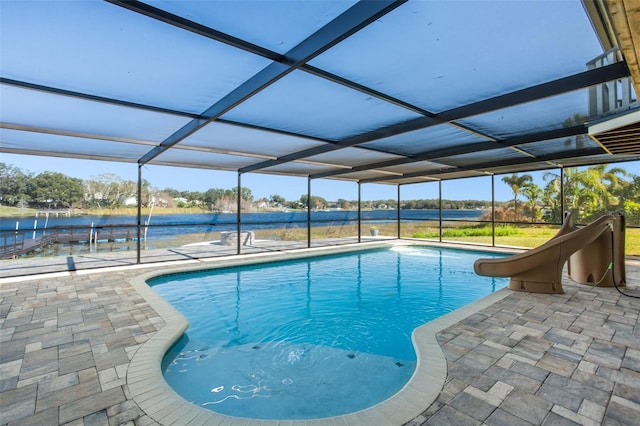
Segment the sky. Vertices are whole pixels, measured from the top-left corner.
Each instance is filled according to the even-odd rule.
[[[1,153],[0,162],[17,167],[26,172],[37,174],[47,171],[59,172],[69,176],[85,180],[103,174],[113,173],[125,180],[137,181],[137,164],[112,162],[10,154]],[[173,188],[178,190],[203,191],[213,188],[230,189],[238,185],[238,174],[233,172],[197,169],[188,169],[164,166],[153,166],[145,165],[142,171],[142,177],[151,183],[156,189]],[[290,201],[297,200],[303,195],[307,195],[307,178],[289,177],[253,173],[242,175],[242,186],[251,189],[254,199],[267,198],[273,195],[279,195]],[[491,200],[491,181],[490,176],[472,179],[458,179],[443,182],[443,198],[455,200]],[[311,187],[312,194],[322,197],[329,201],[335,201],[340,198],[348,200],[358,200],[357,184],[353,182],[324,179],[312,180]],[[405,185],[401,187],[401,200],[438,198],[438,183],[425,184]],[[397,190],[395,185],[362,184],[362,201],[397,199]],[[498,176],[495,180],[496,201],[507,201],[513,198],[512,190]],[[616,164],[634,175],[640,175],[640,161]],[[529,172],[540,187],[544,185],[543,175],[545,171]]]

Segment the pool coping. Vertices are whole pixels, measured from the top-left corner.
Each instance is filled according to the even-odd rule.
[[[163,268],[142,274],[130,280],[132,285],[165,322],[164,326],[138,349],[131,360],[127,373],[127,384],[132,398],[145,413],[155,421],[163,425],[177,424],[194,426],[201,425],[335,425],[339,424],[360,425],[382,424],[401,425],[420,415],[439,395],[447,376],[447,363],[443,352],[436,339],[437,333],[508,296],[511,292],[505,287],[430,322],[423,324],[414,330],[412,339],[417,355],[416,370],[407,384],[398,392],[388,399],[366,409],[339,416],[307,420],[265,420],[228,416],[209,410],[186,401],[169,386],[162,376],[161,365],[163,356],[182,335],[189,325],[185,317],[154,291],[146,282],[151,278],[162,275],[303,258],[324,254],[345,253],[370,249],[413,245],[454,248],[465,250],[471,249],[437,243],[393,242],[362,243],[355,246],[324,247],[314,249],[285,251],[244,256],[240,259],[207,262],[196,266],[186,265]],[[493,252],[497,251],[513,253],[513,250],[493,250],[489,247],[477,246],[478,251]]]

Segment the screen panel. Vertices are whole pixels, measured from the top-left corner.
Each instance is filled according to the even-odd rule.
[[[179,166],[190,167],[198,167],[221,170],[237,171],[239,168],[244,167],[259,161],[255,158],[235,155],[229,155],[192,150],[172,149],[164,152],[151,161],[150,164]]]
[[[218,122],[211,122],[180,142],[180,146],[187,146],[252,153],[271,156],[278,156],[326,144],[319,141],[275,132]]]
[[[357,1],[317,1],[295,2],[287,0],[271,0],[267,2],[254,0],[232,1],[158,1],[152,0],[147,3],[182,17],[260,46],[282,54],[289,50],[353,5]]]
[[[356,166],[383,161],[396,159],[401,157],[394,155],[376,151],[358,148],[343,148],[345,149],[336,150],[321,154],[305,158],[306,160],[330,163],[338,165],[349,166]]]
[[[222,116],[223,119],[291,132],[296,134],[333,140],[338,140],[370,131],[420,116],[418,114],[342,86],[329,83],[328,81],[299,71],[294,71]]]
[[[64,96],[2,84],[0,88],[0,115],[2,122],[40,129],[66,131],[82,134],[147,141],[159,143],[185,124],[191,119],[186,117],[94,101],[68,96]]]
[[[487,139],[475,134],[468,132],[447,124],[442,124],[422,129],[404,133],[381,139],[364,144],[363,146],[404,155],[414,155],[439,149],[468,144],[486,141]]]
[[[218,42],[104,2],[93,1],[49,2],[3,2],[1,15],[2,59],[2,76],[58,88],[194,113],[200,113],[267,65],[269,61]],[[37,59],[39,66],[34,67],[28,57]]]
[[[0,152],[6,152],[36,155],[108,160],[113,161],[134,162],[151,148],[147,145],[126,143],[113,141],[47,133],[23,131],[14,129],[0,128]]]
[[[459,123],[500,139],[507,139],[522,134],[534,133],[582,124],[587,120],[588,108],[588,90],[584,89],[507,108],[459,120]]]
[[[384,17],[313,60],[311,64],[433,112],[438,112],[586,70],[586,63],[601,53],[602,49],[580,2],[444,2],[417,1],[406,3]]]

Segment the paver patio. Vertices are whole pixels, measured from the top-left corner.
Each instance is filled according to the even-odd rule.
[[[407,424],[414,425],[454,424],[458,425],[577,424],[637,424],[640,417],[640,300],[622,296],[613,288],[595,288],[574,283],[565,277],[563,285],[567,294],[553,295],[521,293],[504,290],[507,296],[436,334],[447,363],[446,379],[435,401],[422,401],[424,412]],[[0,425],[95,425],[220,424],[213,418],[176,410],[169,405],[148,410],[149,402],[166,391],[160,388],[143,396],[130,390],[133,381],[144,384],[146,371],[131,371],[131,361],[142,346],[166,327],[166,312],[158,308],[156,299],[136,289],[130,282],[145,271],[168,268],[167,263],[140,268],[124,267],[0,280]],[[628,291],[638,294],[640,289],[640,262],[630,259],[627,263]],[[247,424],[245,420],[227,420],[231,424]]]

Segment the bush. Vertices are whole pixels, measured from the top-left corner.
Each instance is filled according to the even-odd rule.
[[[626,221],[627,225],[633,224],[636,225],[640,225],[640,203],[629,200],[624,201],[624,212],[626,217]]]
[[[491,226],[484,226],[482,227],[471,227],[459,228],[445,229],[442,234],[443,238],[453,238],[476,237],[484,237],[493,235]],[[511,225],[506,225],[502,226],[496,226],[495,231],[496,237],[511,236],[522,235],[523,231]],[[416,233],[411,236],[414,238],[436,238],[439,236],[438,232],[430,232],[428,233]]]

